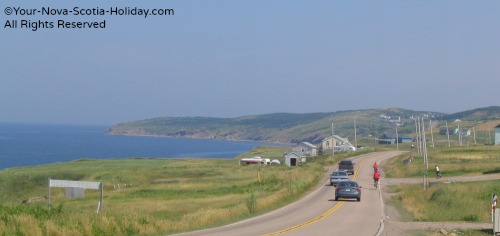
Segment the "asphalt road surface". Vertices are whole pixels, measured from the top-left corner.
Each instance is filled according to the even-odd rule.
[[[373,187],[373,163],[381,161],[398,155],[403,152],[391,151],[362,155],[352,158],[356,164],[356,173],[350,177],[362,186],[362,195],[360,203],[353,199],[335,201],[334,187],[329,185],[329,175],[337,166],[332,166],[325,176],[323,185],[305,197],[287,206],[266,214],[225,226],[210,229],[179,234],[183,236],[205,235],[226,235],[230,236],[261,235],[344,235],[379,235],[384,227],[384,207],[380,190]],[[384,176],[382,175],[380,184],[384,185]]]

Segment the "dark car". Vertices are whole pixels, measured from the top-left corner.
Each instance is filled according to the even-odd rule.
[[[338,170],[341,171],[345,171],[352,175],[353,173],[354,175],[354,167],[355,163],[351,160],[343,160],[338,163]]]
[[[357,182],[353,181],[343,181],[338,184],[335,190],[335,200],[338,201],[340,197],[341,198],[354,198],[358,201],[362,200],[361,199],[361,186],[359,186]]]
[[[334,171],[330,176],[330,185],[335,186],[339,184],[337,183],[344,181],[348,181],[349,179],[349,174],[347,172],[343,171]]]

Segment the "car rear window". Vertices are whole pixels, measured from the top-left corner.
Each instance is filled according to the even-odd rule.
[[[343,165],[352,165],[352,162],[350,161],[341,161],[340,164]]]
[[[341,185],[339,186],[344,187],[357,187],[357,184],[353,182],[343,182],[339,184]]]
[[[333,176],[344,176],[349,175],[345,172],[335,172],[334,171]]]

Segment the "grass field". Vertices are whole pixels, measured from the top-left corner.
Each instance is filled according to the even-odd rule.
[[[391,178],[422,177],[425,172],[430,176],[434,177],[434,171],[435,165],[438,165],[443,175],[448,177],[453,176],[476,175],[496,173],[500,173],[500,146],[478,146],[462,147],[458,146],[456,147],[440,147],[435,149],[428,147],[428,169],[424,162],[422,156],[413,152],[414,159],[411,164],[405,165],[403,160],[409,158],[410,153],[392,159],[387,162],[386,169],[390,170],[385,173],[387,177]],[[400,150],[410,150],[406,147],[401,147]]]
[[[33,167],[7,169],[0,172],[0,235],[157,235],[205,228],[229,223],[277,208],[297,199],[318,184],[325,171],[324,166],[334,163],[350,154],[340,155],[310,158],[305,166],[291,168],[284,165],[273,166],[257,165],[239,165],[238,159],[130,159],[84,160]],[[48,191],[47,178],[58,179],[104,182],[104,195],[102,211],[96,214],[100,193],[96,190],[86,190],[84,199],[66,199],[63,188],[51,188],[52,208],[48,209],[46,196]],[[239,157],[258,156],[274,159],[282,159],[284,148],[274,147],[259,147]]]
[[[387,191],[396,195],[390,200],[391,204],[397,207],[405,221],[427,221],[450,222],[480,222],[487,223],[491,222],[491,212],[492,194],[500,194],[500,186],[497,179],[493,181],[461,182],[441,183],[431,183],[429,187],[424,189],[423,184],[405,184],[390,186]],[[456,176],[472,176],[500,173],[500,146],[483,146],[455,147],[442,147],[434,149],[428,147],[429,170],[424,163],[422,157],[417,154],[411,164],[404,164],[403,160],[409,158],[409,153],[389,160],[384,168],[387,177],[394,178],[413,178],[418,177],[422,178],[425,172],[431,179],[435,177],[434,169],[435,165],[440,166],[442,177],[452,179]],[[461,235],[488,235],[491,233],[478,230],[456,230]],[[421,235],[439,235],[431,230]]]
[[[411,185],[405,184],[394,186],[390,186],[388,191],[394,193],[398,193],[398,196],[392,199],[394,204],[402,208],[410,214],[403,214],[409,217],[405,220],[418,221],[429,221],[433,222],[440,221],[455,221],[478,222],[491,222],[491,207],[492,193],[500,193],[500,187],[497,180],[492,181],[453,183],[437,183],[424,190],[422,185]]]

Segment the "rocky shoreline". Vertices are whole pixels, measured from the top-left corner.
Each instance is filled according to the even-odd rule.
[[[256,137],[240,137],[243,135],[214,135],[207,132],[201,131],[189,131],[183,130],[181,131],[162,134],[152,133],[145,129],[121,130],[114,130],[110,127],[105,134],[108,135],[134,136],[154,137],[173,138],[183,138],[196,139],[217,140],[221,141],[244,142],[257,142],[273,144],[282,145],[291,145],[294,143],[289,140],[283,139],[273,139],[265,137],[260,136]]]

